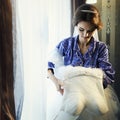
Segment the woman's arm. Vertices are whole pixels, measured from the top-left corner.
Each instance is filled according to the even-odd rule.
[[[54,75],[52,70],[50,69],[48,69],[48,76],[46,76],[50,79],[51,79],[55,86],[58,92],[59,91],[63,96],[64,89],[63,91],[62,84],[59,79],[57,79]]]
[[[59,91],[62,95],[64,91],[62,88],[62,84],[63,85],[61,81],[57,78],[55,77],[54,72],[56,71],[53,71],[57,68],[59,68],[59,67],[64,65],[63,58],[64,54],[63,50],[64,52],[63,48],[64,49],[63,45],[64,47],[63,42],[59,43],[59,44],[56,48],[52,50],[48,56],[48,78],[50,78],[55,85],[58,92]]]
[[[98,65],[100,66],[97,66],[103,70],[105,74],[104,75],[104,79],[103,84],[105,88],[106,88],[108,84],[110,84],[114,82],[114,76],[115,72],[113,68],[112,69],[112,65],[109,61],[109,58],[108,49],[106,45],[105,44],[101,44],[100,47],[99,52]]]

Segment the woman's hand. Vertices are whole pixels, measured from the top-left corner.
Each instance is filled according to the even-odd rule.
[[[63,84],[64,83],[59,80],[59,79],[56,78],[56,82],[57,80],[56,85],[57,91],[59,91],[62,96],[64,92]]]
[[[64,91],[63,86],[63,82],[55,77],[51,70],[48,70],[48,78],[50,78],[52,80],[56,87],[57,91],[61,92],[59,93],[63,95]]]
[[[60,85],[59,91],[62,96],[64,92],[64,90]]]

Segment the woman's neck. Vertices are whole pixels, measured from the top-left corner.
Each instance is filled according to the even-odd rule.
[[[82,54],[84,54],[88,51],[89,45],[89,41],[88,43],[84,42],[79,42],[79,47]]]

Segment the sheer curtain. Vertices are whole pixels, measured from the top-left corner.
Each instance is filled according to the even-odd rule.
[[[50,53],[52,49],[53,50],[58,43],[65,38],[69,37],[71,34],[71,5],[70,0],[51,0],[53,1],[49,1],[49,7],[48,11],[49,10],[48,14],[49,26],[49,41],[47,54],[49,55],[49,51]],[[56,115],[58,111],[58,107],[60,106],[59,104],[61,100],[60,94],[58,94],[54,85],[51,80],[48,79],[47,82],[47,105],[46,114],[47,112],[46,120],[53,120],[53,119]],[[59,101],[56,101],[59,99],[55,99],[58,98],[58,97],[60,98]]]
[[[70,0],[50,0],[49,3],[49,47],[52,48],[61,40],[65,38],[65,37],[69,37],[71,33],[70,34],[71,30],[71,5]]]
[[[49,100],[47,98],[47,88],[51,86],[48,82],[47,75],[47,60],[48,50],[49,50],[57,44],[57,42],[61,40],[62,38],[67,37],[70,35],[70,17],[70,1],[68,0],[33,0],[18,0],[17,3],[18,11],[20,18],[20,23],[22,38],[23,57],[24,75],[24,101],[22,115],[22,120],[45,120],[47,119],[46,112],[48,108],[46,107],[48,107],[46,103],[48,102],[49,104]]]
[[[23,106],[24,96],[24,78],[23,73],[24,75],[23,70],[23,63],[22,48],[22,42],[21,33],[19,19],[18,8],[15,0],[11,0],[12,8],[12,15],[13,19],[12,20],[13,28],[12,33],[13,31],[13,52],[14,60],[13,58],[14,66],[14,91],[15,105],[16,115],[16,119],[19,120],[21,119],[21,115]]]

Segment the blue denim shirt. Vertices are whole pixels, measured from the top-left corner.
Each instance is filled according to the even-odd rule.
[[[67,38],[60,42],[57,46],[57,48],[59,52],[63,57],[64,61],[64,65],[81,66],[86,67],[97,68],[101,68],[104,72],[104,81],[103,83],[104,87],[107,87],[107,84],[114,82],[114,76],[115,72],[113,68],[112,67],[111,63],[109,61],[108,54],[108,50],[106,44],[102,42],[94,40],[94,38],[91,39],[90,43],[90,47],[89,47],[87,52],[84,55],[82,54],[78,45],[78,36],[74,37],[71,37]],[[48,61],[48,69],[54,69],[55,65],[55,64],[50,61]]]

